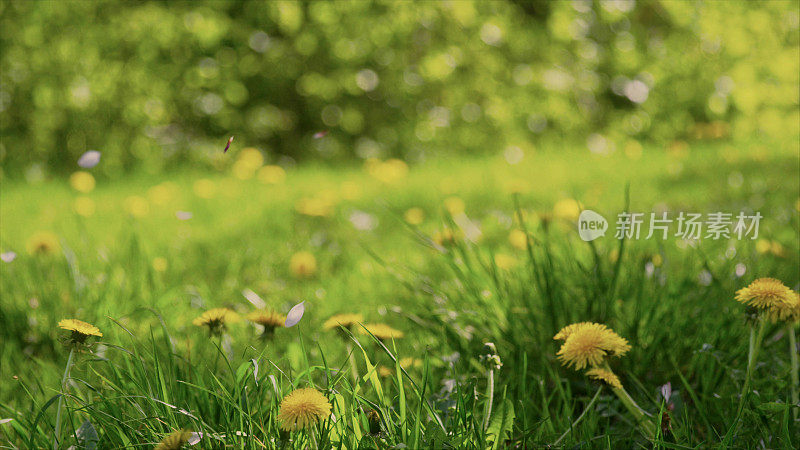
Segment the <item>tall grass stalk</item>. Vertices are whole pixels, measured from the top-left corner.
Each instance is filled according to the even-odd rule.
[[[61,391],[58,404],[54,434],[54,439],[53,446],[54,450],[59,449],[60,435],[61,414],[64,401],[64,397],[66,389],[66,384],[72,364],[74,353],[74,348],[71,347],[61,382]]]
[[[352,376],[355,383],[358,383],[358,376],[359,378],[358,372],[355,361],[353,357],[353,347],[351,342],[347,341],[346,344],[346,349],[348,356],[348,360]]]
[[[599,397],[600,393],[602,392],[603,386],[601,385],[598,389],[595,394],[578,417],[570,426],[552,445],[554,447],[558,445],[568,434],[574,430],[586,414],[593,406]]]
[[[309,443],[311,450],[318,450],[318,441],[316,429],[316,426],[312,426],[309,433],[308,437],[309,439]]]

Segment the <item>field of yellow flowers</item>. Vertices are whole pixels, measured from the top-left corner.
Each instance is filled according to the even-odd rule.
[[[797,325],[800,315],[798,156],[795,145],[703,143],[649,149],[635,143],[607,156],[567,148],[413,164],[397,160],[369,160],[361,166],[279,165],[266,160],[257,149],[233,145],[216,172],[180,171],[167,175],[142,172],[116,181],[89,162],[64,179],[3,180],[0,208],[0,448],[540,448],[729,447],[797,448],[800,444]],[[581,241],[575,223],[583,209],[597,211],[612,223],[622,211],[759,212],[763,216],[757,239],[616,239],[612,231],[592,242]]]

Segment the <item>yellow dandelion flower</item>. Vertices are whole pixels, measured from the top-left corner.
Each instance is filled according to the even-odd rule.
[[[659,254],[657,254],[652,257],[652,262],[655,267],[660,267],[663,263],[663,257]]]
[[[215,184],[212,180],[203,178],[196,181],[193,185],[193,190],[196,196],[200,198],[207,199],[212,198],[215,194],[217,189]]]
[[[196,318],[194,319],[192,323],[197,326],[206,326],[211,333],[220,333],[223,331],[227,324],[236,322],[239,318],[237,314],[228,308],[215,308],[206,311]]]
[[[314,388],[301,388],[293,391],[283,399],[280,405],[278,416],[281,429],[288,431],[293,431],[307,428],[328,417],[331,411],[331,405],[325,396]]]
[[[399,361],[400,366],[407,369],[409,368],[416,367],[420,367],[422,364],[422,360],[416,358],[410,357],[404,357],[406,358],[401,358]]]
[[[263,156],[260,150],[256,148],[252,147],[246,147],[240,152],[238,160],[248,164],[253,167],[257,168],[262,166],[264,162]]]
[[[746,287],[739,290],[736,293],[735,299],[741,303],[763,310],[782,309],[793,306],[795,299],[795,293],[780,281],[772,278],[759,278]]]
[[[84,343],[89,336],[103,337],[103,335],[97,327],[88,323],[75,319],[64,319],[58,322],[59,327],[65,330],[71,331],[70,340],[74,343]]]
[[[772,247],[771,241],[770,241],[766,239],[759,239],[756,243],[755,247],[757,252],[760,254],[764,254],[769,252],[771,249],[771,245]]]
[[[138,218],[144,217],[148,215],[150,211],[149,202],[143,197],[137,195],[133,195],[126,198],[124,202],[124,206],[126,211],[132,216]]]
[[[800,293],[796,292],[793,292],[793,298],[791,302],[781,303],[773,307],[768,310],[768,315],[772,321],[783,321],[791,323],[795,323],[800,322]]]
[[[444,200],[444,206],[446,210],[450,215],[454,216],[465,212],[465,204],[464,200],[458,197],[452,196],[454,197],[449,197]]]
[[[156,185],[149,188],[146,194],[149,201],[158,206],[167,206],[179,193],[179,188],[175,183],[168,181]]]
[[[581,211],[581,205],[574,199],[565,198],[556,202],[553,208],[553,214],[556,218],[568,221],[577,221]]]
[[[153,449],[157,450],[179,450],[186,444],[187,444],[192,435],[190,430],[181,429],[173,432],[164,437],[160,443]]]
[[[494,256],[494,261],[497,267],[502,270],[509,270],[513,268],[518,264],[518,260],[513,256],[507,254],[499,253]]]
[[[155,271],[159,272],[163,272],[167,270],[168,266],[168,261],[163,257],[155,257],[152,261],[152,266]]]
[[[590,378],[604,382],[610,386],[615,389],[622,389],[622,385],[618,377],[611,371],[606,369],[600,368],[593,368],[585,372]]]
[[[635,140],[632,140],[625,143],[624,152],[627,157],[632,160],[637,160],[641,158],[642,154],[643,147],[641,143]]]
[[[575,331],[580,328],[592,325],[592,322],[580,322],[565,326],[552,338],[555,340],[565,340]],[[606,325],[598,324],[594,324],[603,329],[607,329]]]
[[[425,215],[424,211],[418,207],[412,207],[405,211],[404,218],[406,222],[412,225],[419,225],[424,221]]]
[[[773,254],[777,256],[782,257],[786,255],[785,249],[782,244],[776,241],[772,241],[770,250]]]
[[[276,165],[268,165],[261,167],[258,172],[257,177],[259,181],[265,184],[279,184],[283,182],[286,178],[286,174],[285,170],[281,167]]]
[[[350,200],[355,200],[359,198],[362,194],[362,189],[360,185],[352,181],[346,181],[341,183],[340,188],[340,192],[343,199]]]
[[[513,229],[509,234],[508,238],[509,242],[513,247],[524,251],[527,247],[527,236],[525,232],[518,229]]]
[[[307,278],[313,276],[317,270],[317,264],[316,259],[312,253],[305,251],[295,253],[290,259],[289,266],[290,271],[295,277],[302,278]]]
[[[565,341],[557,354],[559,360],[566,366],[572,366],[579,371],[588,365],[595,366],[600,365],[606,356],[622,356],[631,348],[626,340],[604,325],[593,323],[581,323],[571,328],[567,327],[555,336],[560,339],[563,335]]]
[[[334,329],[338,329],[340,326],[348,329],[352,329],[352,326],[364,321],[363,315],[359,314],[346,314],[337,314],[332,316],[327,320],[323,323],[323,328],[327,330]]]
[[[246,180],[251,178],[255,175],[256,171],[260,166],[253,166],[249,161],[240,159],[233,164],[232,168],[232,172],[235,177],[241,180]]]
[[[523,180],[517,179],[512,179],[504,182],[503,187],[506,193],[517,194],[525,193],[529,191],[531,187],[529,183]]]
[[[268,337],[272,336],[276,328],[285,327],[286,316],[277,312],[270,310],[257,310],[259,311],[254,311],[247,315],[247,319],[264,327],[263,336]]]
[[[444,228],[443,230],[435,232],[432,237],[433,241],[437,244],[441,246],[452,245],[458,240],[463,238],[463,234],[460,230],[454,231],[448,228]]]
[[[401,367],[407,370],[413,368],[422,366],[422,360],[410,357],[406,357],[399,360],[399,363]],[[384,378],[393,376],[396,372],[394,366],[390,367],[378,366],[377,371],[380,376]]]
[[[89,172],[79,171],[72,174],[69,179],[69,182],[72,188],[79,192],[84,193],[89,193],[94,189],[96,184],[95,179]]]
[[[46,255],[57,252],[60,248],[58,237],[54,233],[46,231],[40,231],[35,233],[28,239],[26,247],[29,254],[32,255]]]
[[[95,202],[89,197],[82,196],[75,199],[73,203],[73,210],[79,215],[85,217],[89,217],[93,215],[95,211]]]
[[[360,328],[360,333],[366,335],[371,334],[380,340],[391,339],[398,339],[404,337],[404,332],[395,329],[385,324],[379,323],[375,323],[373,324],[364,324],[364,328]]]
[[[370,175],[382,182],[387,183],[394,183],[405,178],[408,174],[409,169],[407,164],[403,161],[398,159],[390,159],[384,162],[376,159],[368,159],[365,163],[365,168]]]
[[[315,217],[328,217],[333,214],[335,203],[335,199],[318,197],[306,197],[298,200],[295,205],[296,211],[304,215]]]

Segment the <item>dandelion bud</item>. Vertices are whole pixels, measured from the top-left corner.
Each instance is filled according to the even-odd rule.
[[[502,363],[495,346],[493,343],[489,342],[490,343],[485,343],[480,358],[481,363],[488,369],[498,370],[502,367]]]
[[[372,409],[368,411],[367,415],[369,426],[369,434],[374,435],[378,435],[381,430],[380,419],[380,415],[376,410]]]

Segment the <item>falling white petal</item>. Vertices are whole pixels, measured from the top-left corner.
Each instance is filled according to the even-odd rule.
[[[304,312],[305,308],[304,304],[305,302],[303,301],[292,308],[287,315],[287,318],[285,322],[285,327],[289,328],[295,325],[302,319]]]
[[[180,220],[188,220],[192,218],[193,217],[193,213],[192,212],[184,211],[176,211],[176,217]]]
[[[249,289],[243,289],[242,294],[252,305],[258,309],[264,309],[266,306],[266,302],[259,296],[253,291]]]
[[[0,253],[0,258],[3,262],[8,263],[14,261],[17,255],[14,251],[8,251],[1,254]]]
[[[90,150],[81,155],[78,161],[78,165],[83,168],[92,168],[96,166],[100,162],[101,154],[99,151],[94,150]]]
[[[350,215],[349,220],[357,230],[364,231],[371,231],[376,227],[378,223],[378,219],[374,216],[368,213],[361,211],[356,210]]]

